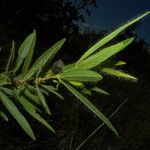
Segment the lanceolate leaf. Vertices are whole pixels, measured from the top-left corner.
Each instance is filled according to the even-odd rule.
[[[42,69],[43,66],[49,61],[53,58],[58,51],[63,45],[66,39],[63,39],[61,40],[55,44],[49,49],[45,52],[39,57],[31,68],[27,73],[24,78],[24,80],[29,79],[34,73],[40,69]]]
[[[36,70],[38,70],[42,68],[46,63],[46,62],[51,60],[57,52],[62,46],[64,43],[66,39],[63,39],[61,40],[55,44],[49,49],[40,56],[34,64],[33,67],[35,67]]]
[[[11,114],[16,120],[27,134],[34,140],[35,140],[35,137],[33,132],[29,124],[26,119],[20,112],[17,108],[12,101],[12,100],[9,99],[8,96],[6,96],[1,90],[0,93],[0,99],[4,105],[8,110]]]
[[[8,60],[6,68],[6,71],[7,73],[10,67],[14,61],[15,53],[15,44],[13,40],[12,45],[10,55]]]
[[[82,94],[86,95],[90,95],[91,96],[92,95],[91,90],[87,89],[88,88],[83,88],[81,91]]]
[[[45,100],[45,98],[42,93],[41,90],[41,88],[40,90],[37,83],[36,86],[37,93],[42,104],[45,109],[46,112],[50,115],[51,115],[51,113],[49,108]]]
[[[76,68],[75,67],[76,64],[74,63],[72,64],[70,64],[63,67],[63,70],[64,72],[70,69]]]
[[[101,72],[103,72],[112,76],[114,76],[119,77],[124,79],[128,79],[132,80],[137,81],[137,77],[136,79],[135,77],[121,71],[109,68],[103,68],[102,67]]]
[[[104,115],[105,114],[101,113],[101,111],[96,108],[89,100],[76,90],[71,86],[68,84],[62,81],[60,82],[74,95],[88,108],[97,116],[113,131],[113,133],[114,131],[117,136],[118,134],[116,130],[110,122]]]
[[[20,96],[19,99],[19,101],[23,106],[26,111],[37,120],[43,124],[53,132],[55,132],[55,131],[50,124],[49,124],[37,113],[36,112],[36,107],[22,96]]]
[[[84,69],[90,69],[96,67],[98,65],[99,65],[106,60],[117,53],[122,50],[131,43],[134,39],[135,38],[130,38],[128,39],[123,41],[117,44],[115,44],[106,48],[105,48],[99,52],[89,57],[83,61],[79,64],[78,63],[77,68]]]
[[[18,57],[16,63],[16,65],[14,69],[14,72],[16,72],[22,64],[22,62],[23,62],[25,58],[28,54],[31,48],[32,50],[33,46],[33,41],[35,38],[35,33],[33,33],[29,35],[24,41],[21,45],[18,52]]]
[[[115,66],[119,66],[126,65],[126,62],[122,61],[119,61],[115,63]]]
[[[83,88],[84,86],[85,85],[81,82],[73,81],[69,81],[69,83],[79,88]]]
[[[98,42],[93,46],[81,57],[77,63],[79,63],[85,59],[101,47],[114,38],[121,32],[133,24],[137,22],[147,15],[149,15],[150,13],[150,11],[145,12],[143,15],[142,15],[128,22],[124,25],[120,27],[105,37]]]
[[[37,104],[41,104],[39,97],[35,94],[37,93],[34,93],[34,94],[27,89],[24,90],[24,95],[25,95],[31,100],[37,103]]]
[[[23,68],[22,71],[23,69],[22,73],[25,74],[29,68],[31,63],[32,58],[35,46],[36,38],[36,31],[34,30],[32,39],[31,40],[31,45],[30,45],[28,53],[27,53],[23,67]]]
[[[49,85],[45,85],[41,84],[41,88],[42,86],[43,88],[51,93],[55,94],[57,96],[61,99],[65,99],[56,91],[56,87],[55,89],[54,87]]]
[[[122,66],[126,64],[126,62],[119,60],[121,61],[116,60],[116,59],[112,57],[108,59],[102,63],[98,66],[97,65],[96,70],[99,70],[104,67],[113,68],[117,68],[117,66]]]
[[[9,96],[13,96],[14,92],[13,94],[13,90],[9,89],[10,88],[0,87],[0,90],[7,94]]]
[[[68,70],[58,75],[59,78],[62,79],[70,81],[80,81],[84,82],[93,81],[98,81],[102,80],[103,76],[102,78],[102,75],[101,75],[96,72],[88,70],[80,69],[72,69]]]
[[[15,105],[13,99],[18,100],[16,104],[21,104],[26,111],[33,117],[47,127],[53,132],[55,132],[51,125],[42,118],[38,113],[42,113],[36,106],[42,105],[45,109],[48,114],[50,114],[50,111],[45,99],[44,94],[53,93],[59,97],[63,98],[57,91],[58,86],[60,82],[76,97],[89,109],[98,117],[117,135],[118,135],[117,131],[110,122],[104,115],[101,111],[96,108],[83,94],[91,94],[91,91],[94,91],[105,94],[109,94],[107,92],[97,87],[87,89],[86,86],[89,86],[84,82],[90,82],[92,83],[96,81],[96,83],[103,78],[100,74],[91,70],[91,69],[98,70],[102,73],[104,73],[126,79],[130,79],[135,81],[138,80],[134,77],[121,71],[113,69],[126,63],[121,61],[119,62],[113,61],[110,60],[112,56],[122,50],[132,42],[133,38],[128,39],[118,43],[104,48],[105,44],[115,38],[118,34],[150,13],[150,10],[142,15],[132,20],[116,30],[111,33],[98,42],[93,46],[81,57],[77,63],[73,63],[63,67],[61,71],[56,73],[54,71],[55,67],[50,68],[50,70],[45,74],[42,71],[42,75],[47,75],[45,76],[38,77],[39,73],[47,62],[52,60],[52,59],[65,42],[65,38],[61,40],[55,44],[38,58],[32,66],[30,65],[32,60],[33,54],[36,38],[36,33],[35,31],[27,37],[21,45],[18,52],[18,58],[16,59],[14,69],[10,70],[14,62],[15,51],[15,47],[13,42],[9,59],[6,68],[5,72],[0,73],[0,100],[2,103],[23,129],[34,141],[35,139],[34,134],[29,124],[26,119]],[[57,84],[55,89],[53,86],[47,85],[49,79],[50,80]],[[0,116],[7,120],[8,118],[3,111],[0,111]],[[22,72],[18,76],[17,72],[22,66]],[[75,87],[84,93],[81,93],[74,88]],[[32,102],[36,102],[35,106]]]
[[[93,87],[95,88],[90,89],[99,93],[101,93],[107,95],[109,95],[109,93],[102,89],[97,87]]]
[[[8,121],[8,118],[6,114],[2,111],[0,111],[0,116],[6,121]]]

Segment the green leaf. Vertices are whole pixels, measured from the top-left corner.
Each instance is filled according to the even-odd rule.
[[[37,93],[33,94],[32,92],[29,91],[31,90],[25,89],[24,92],[25,97],[26,96],[31,100],[32,100],[38,104],[41,104],[39,97],[35,94]]]
[[[29,124],[26,119],[20,112],[12,101],[12,100],[9,99],[7,95],[5,95],[1,90],[0,92],[0,98],[5,107],[6,107],[11,114],[16,120],[26,133],[34,140],[35,140],[35,137],[33,132]]]
[[[102,89],[97,87],[93,87],[95,88],[90,89],[99,93],[101,93],[107,95],[109,95],[109,93]]]
[[[85,85],[81,82],[71,81],[68,82],[75,86],[81,88],[85,87],[83,86]]]
[[[52,59],[58,51],[63,45],[66,39],[64,39],[60,40],[60,41],[56,43],[50,48],[39,57],[31,68],[27,73],[24,78],[24,80],[26,80],[30,78],[34,73],[43,68],[43,67],[48,61],[52,60]]]
[[[7,94],[9,96],[13,96],[14,94],[13,90],[9,89],[10,88],[0,87],[0,90]]]
[[[122,50],[130,44],[134,39],[135,38],[129,38],[119,43],[113,45],[106,48],[105,48],[99,52],[95,54],[94,54],[83,61],[79,64],[78,64],[77,68],[84,69],[90,69],[96,67],[98,65],[99,65],[106,60],[117,53]]]
[[[126,65],[126,62],[122,61],[119,61],[115,63],[115,66],[119,66]]]
[[[37,93],[36,86],[31,85],[27,84],[26,85],[28,90],[35,95],[37,95]],[[46,90],[41,89],[41,92],[47,95],[49,94],[45,91]]]
[[[74,62],[73,64],[69,64],[63,67],[63,70],[64,72],[70,69],[76,68],[75,67],[76,64]]]
[[[36,87],[34,85],[26,84],[26,88],[33,93],[36,93]]]
[[[33,42],[35,38],[35,32],[34,32],[28,36],[21,45],[18,52],[18,57],[16,63],[16,65],[13,71],[16,72],[19,68],[21,65],[23,61],[30,51],[31,48],[32,50],[33,46]]]
[[[137,22],[147,15],[149,15],[150,13],[150,11],[148,11],[146,12],[138,17],[137,17],[134,19],[133,19],[117,29],[102,39],[94,45],[87,51],[86,52],[79,60],[77,63],[77,64],[81,62],[97,50],[104,45],[114,38],[121,32],[133,24]]]
[[[49,108],[43,95],[41,91],[41,88],[40,90],[37,83],[36,82],[36,87],[37,93],[42,104],[45,109],[46,112],[50,115],[51,115],[50,109]]]
[[[118,132],[116,130],[110,122],[104,115],[101,111],[96,108],[89,100],[76,90],[71,86],[68,84],[62,81],[60,82],[74,95],[89,109],[97,116],[114,132],[118,137]]]
[[[43,124],[53,132],[55,133],[55,131],[50,124],[48,124],[37,112],[36,114],[36,109],[34,105],[27,100],[22,96],[19,98],[19,101],[23,106],[26,111],[37,120]]]
[[[86,88],[83,88],[82,90],[82,94],[86,95],[90,95],[91,97],[92,94],[90,90]]]
[[[135,81],[137,81],[137,78],[128,74],[121,71],[109,68],[102,68],[101,71],[102,72],[110,75],[113,76],[119,77],[125,79],[129,79]]]
[[[110,58],[105,61],[101,63],[102,64],[98,66],[97,65],[96,70],[99,70],[105,67],[110,68],[116,68],[118,66],[122,66],[126,64],[126,62],[119,60],[121,61],[116,60],[116,59],[112,57]]]
[[[12,45],[10,54],[6,67],[6,71],[7,73],[10,67],[14,61],[15,53],[15,44],[13,40]]]
[[[81,69],[72,69],[68,70],[56,76],[58,77],[58,78],[70,81],[81,81],[83,82],[96,81],[102,80],[103,76],[98,73],[93,71]]]
[[[35,67],[36,70],[38,70],[42,68],[46,63],[48,60],[50,61],[61,47],[62,47],[66,39],[64,39],[60,40],[60,41],[56,43],[50,48],[40,56],[34,64],[33,67]]]
[[[9,120],[6,114],[2,111],[0,111],[0,116],[6,121],[8,121]]]
[[[21,73],[25,74],[29,68],[32,60],[34,50],[35,46],[36,38],[36,31],[34,30],[32,39],[31,40],[31,44],[29,48],[29,50],[26,56],[23,67],[23,72]]]
[[[51,93],[52,93],[59,97],[61,99],[65,99],[55,90],[57,89],[52,86],[40,84],[43,88]]]

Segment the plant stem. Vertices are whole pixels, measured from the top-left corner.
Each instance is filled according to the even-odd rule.
[[[58,76],[54,75],[52,76],[46,77],[48,76],[43,77],[39,77],[34,80],[21,80],[23,79],[11,81],[5,82],[0,84],[1,87],[6,86],[12,86],[10,85],[14,86],[14,84],[18,86],[18,85],[22,85],[27,83],[28,81],[32,81],[34,83],[39,83],[52,79],[56,79],[57,77]]]

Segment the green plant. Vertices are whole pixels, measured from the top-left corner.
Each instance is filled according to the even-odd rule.
[[[28,122],[20,110],[19,105],[28,113],[34,118],[49,128],[52,132],[56,132],[51,125],[41,116],[42,113],[38,106],[42,106],[47,114],[51,115],[51,112],[46,102],[45,95],[50,94],[54,94],[63,100],[63,96],[58,92],[59,84],[62,84],[67,89],[76,97],[89,109],[98,117],[117,135],[118,135],[117,131],[110,122],[103,114],[100,110],[95,107],[85,96],[86,94],[90,94],[94,91],[102,93],[108,95],[108,93],[102,89],[98,87],[96,83],[102,80],[105,73],[114,76],[135,81],[138,79],[130,75],[116,69],[118,65],[124,65],[126,62],[119,61],[115,61],[107,62],[108,59],[128,46],[135,38],[129,38],[120,42],[107,47],[101,47],[113,39],[121,32],[131,25],[138,21],[150,13],[149,11],[142,15],[130,21],[116,30],[111,33],[99,41],[82,55],[82,57],[75,63],[64,66],[61,60],[57,61],[47,72],[43,72],[43,68],[47,63],[52,61],[53,58],[58,51],[63,45],[66,39],[63,39],[56,43],[39,57],[31,67],[31,63],[36,39],[36,33],[35,31],[27,37],[21,45],[18,51],[18,56],[15,62],[15,45],[13,41],[9,59],[4,72],[0,73],[0,98],[1,102],[16,120],[22,128],[31,138],[35,140],[35,136]],[[95,82],[95,87],[89,89],[86,85],[86,82]],[[0,114],[1,118],[2,116],[7,122],[8,120],[7,116],[1,109]],[[56,87],[53,82],[57,83]],[[107,65],[102,64],[105,62]]]

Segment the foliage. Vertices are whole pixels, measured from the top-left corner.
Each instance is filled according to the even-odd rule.
[[[150,13],[150,12],[147,12],[142,15],[132,20],[116,30],[111,33],[99,41],[82,55],[80,59],[76,62],[65,66],[61,60],[55,62],[53,66],[48,70],[44,71],[44,66],[48,63],[50,63],[55,55],[60,49],[63,45],[66,39],[62,39],[56,43],[46,51],[37,59],[33,65],[31,65],[31,61],[33,57],[34,48],[36,39],[36,31],[35,31],[27,37],[21,45],[18,51],[18,55],[16,60],[13,58],[16,58],[15,53],[15,45],[13,41],[11,51],[5,71],[0,73],[0,98],[1,102],[15,119],[26,133],[34,140],[35,140],[34,134],[27,120],[21,111],[21,107],[34,118],[43,124],[47,127],[53,132],[56,132],[51,125],[41,116],[42,112],[40,108],[43,107],[48,115],[51,115],[51,112],[46,100],[45,97],[50,94],[54,94],[63,100],[63,97],[58,91],[60,87],[59,85],[63,85],[67,89],[79,100],[90,110],[108,126],[116,135],[118,135],[117,131],[111,123],[99,109],[98,109],[87,99],[86,94],[92,94],[92,90],[93,91],[108,95],[108,93],[101,88],[97,87],[97,83],[103,79],[103,74],[108,74],[114,76],[120,77],[124,79],[129,79],[134,81],[138,80],[136,78],[130,75],[116,69],[118,65],[123,65],[126,63],[122,61],[117,61],[113,60],[112,62],[107,64],[107,60],[126,47],[135,39],[133,38],[129,38],[120,42],[107,47],[101,47],[103,46],[118,35],[122,31],[128,27],[141,19]],[[8,122],[8,116],[0,109],[0,116],[4,118]],[[86,83],[90,83],[89,82],[94,84],[94,87],[89,89]],[[106,66],[102,63],[106,62]],[[108,65],[111,64],[111,67]]]

